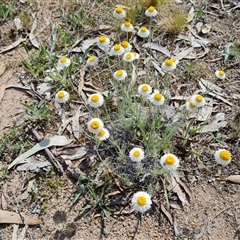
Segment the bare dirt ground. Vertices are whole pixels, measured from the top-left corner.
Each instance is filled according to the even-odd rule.
[[[190,189],[191,197],[187,193],[189,204],[183,204],[173,192],[169,191],[169,198],[170,208],[167,207],[164,196],[164,189],[160,186],[159,194],[153,197],[154,207],[142,217],[133,212],[129,203],[131,198],[129,190],[120,202],[120,206],[117,211],[107,218],[100,213],[91,211],[84,215],[79,209],[85,206],[90,200],[82,196],[77,204],[72,204],[72,200],[78,187],[78,183],[65,171],[61,177],[53,171],[48,175],[13,170],[9,172],[7,178],[1,180],[1,209],[24,214],[32,216],[34,211],[39,214],[42,224],[26,227],[25,237],[13,238],[15,224],[0,224],[0,239],[4,240],[13,239],[40,239],[44,240],[55,239],[89,240],[102,239],[116,240],[171,239],[178,239],[229,240],[240,239],[240,184],[224,180],[227,176],[240,174],[240,165],[239,160],[240,154],[239,139],[240,127],[239,123],[240,71],[239,61],[229,60],[224,64],[222,54],[227,43],[239,43],[236,53],[239,58],[240,20],[240,8],[234,8],[237,3],[222,1],[183,1],[183,6],[189,11],[192,6],[197,14],[203,8],[203,17],[188,23],[182,34],[190,36],[191,28],[197,31],[197,21],[203,24],[201,28],[205,28],[207,24],[211,25],[211,30],[205,34],[198,33],[201,37],[210,41],[210,45],[198,49],[202,57],[195,59],[183,59],[179,68],[179,73],[172,84],[171,91],[179,95],[191,93],[199,90],[198,82],[202,77],[222,88],[222,97],[225,101],[219,98],[214,98],[213,113],[209,122],[213,120],[216,113],[224,112],[227,125],[216,132],[201,133],[189,144],[194,144],[194,150],[199,150],[205,156],[193,158],[189,155],[186,156],[185,169],[191,169],[180,174]],[[62,19],[62,25],[67,24],[65,17],[60,18],[61,14],[71,8],[71,3],[55,1],[44,1],[38,2],[31,1],[27,8],[37,14],[39,26],[35,33],[40,44],[48,44],[52,25],[58,23]],[[21,117],[25,110],[19,102],[27,103],[38,100],[21,89],[7,88],[0,104],[0,136],[3,140],[4,134],[11,131],[15,123],[23,121]],[[0,76],[0,87],[4,84],[8,86],[21,84],[20,77],[27,74],[20,62],[27,59],[22,46],[0,54],[0,62],[5,61],[6,69]],[[216,148],[226,148],[231,151],[233,158],[232,163],[224,168],[210,161]],[[11,38],[7,29],[14,26],[12,18],[10,20],[1,24],[1,42],[0,49],[10,44],[17,39]],[[1,165],[4,166],[16,157],[6,149],[1,155]],[[216,79],[214,72],[218,69],[225,69],[228,78],[223,81]],[[56,126],[48,126],[44,132],[41,127],[37,128],[43,137],[48,136],[55,131]],[[91,153],[86,159],[72,162],[72,169],[82,168],[82,164],[91,159]],[[30,182],[34,186],[39,186],[32,195],[22,196]],[[165,37],[156,41],[164,46],[173,41]],[[45,153],[38,153],[36,159],[46,161],[47,157]],[[163,53],[153,52],[157,59],[164,59]],[[85,4],[86,12],[90,12],[92,4]],[[167,210],[167,214],[160,210],[163,204]],[[24,225],[19,225],[18,234],[24,229]],[[51,186],[51,179],[54,179],[56,186]],[[23,12],[24,5],[19,5],[19,9]],[[210,52],[204,53],[207,47]],[[32,138],[27,131],[27,137]],[[184,71],[188,66],[189,72]],[[78,34],[84,33],[82,29]],[[101,15],[98,22],[102,21]],[[40,211],[35,211],[38,206]],[[172,217],[166,217],[168,213]],[[175,43],[179,42],[175,38]],[[79,141],[79,145],[84,145]],[[198,143],[194,143],[197,139]]]

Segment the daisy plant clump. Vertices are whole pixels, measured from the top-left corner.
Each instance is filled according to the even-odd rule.
[[[168,71],[172,71],[176,68],[176,64],[173,59],[169,59],[165,60],[162,64],[162,69],[165,71],[170,72]]]
[[[88,57],[90,58],[87,59],[87,66],[91,66],[92,67],[97,65],[98,63],[98,57],[92,55]]]
[[[122,69],[115,71],[113,75],[114,79],[118,81],[120,81],[125,80],[127,76],[127,72],[124,70],[120,70]]]
[[[97,45],[101,50],[106,51],[109,49],[110,45],[110,39],[105,36],[101,35],[102,36],[98,37],[97,41]]]
[[[93,118],[87,123],[87,127],[89,131],[90,132],[94,134],[97,134],[103,129],[104,125],[102,120],[98,118]]]
[[[119,7],[115,8],[115,9],[113,13],[114,18],[118,19],[122,19],[126,17],[126,12],[122,7]]]
[[[135,193],[134,194],[131,201],[133,206],[134,210],[138,212],[143,213],[149,210],[150,209],[152,204],[151,197],[148,193],[141,191]]]
[[[90,107],[97,108],[103,105],[104,101],[104,99],[102,95],[97,93],[93,94],[91,94],[88,98],[87,103]]]
[[[60,59],[58,61],[57,66],[57,70],[61,70],[70,66],[71,62],[72,61],[68,58],[63,56],[64,57],[60,57]]]
[[[66,103],[69,99],[70,96],[68,92],[66,91],[62,91],[64,90],[57,92],[57,94],[55,96],[55,101],[58,103]]]
[[[197,95],[193,95],[190,99],[189,102],[196,106],[197,107],[202,107],[204,106],[206,102],[203,96],[202,96],[198,94]]]
[[[166,154],[162,156],[160,160],[160,163],[163,169],[167,171],[173,171],[177,170],[177,169],[179,166],[179,159],[173,154]]]
[[[137,35],[142,38],[146,38],[149,37],[150,33],[150,31],[145,27],[143,26],[138,30]]]
[[[132,22],[126,21],[121,25],[121,30],[125,32],[133,32],[134,30],[134,28],[131,23]]]
[[[148,98],[151,103],[156,106],[160,106],[164,104],[165,99],[163,95],[158,91],[160,90],[154,90],[154,94],[153,92],[151,95],[150,94]]]
[[[148,17],[155,17],[158,13],[154,6],[150,6],[145,12],[145,15]]]
[[[136,148],[134,148],[129,152],[129,156],[132,161],[137,162],[142,162],[140,161],[144,159],[144,151],[140,148],[134,147]]]
[[[228,150],[224,149],[220,149],[218,150],[214,153],[215,161],[219,164],[224,166],[228,165],[231,161],[231,154]]]
[[[226,78],[226,75],[224,70],[217,70],[216,72],[215,70],[215,75],[218,79],[223,80]]]
[[[102,128],[100,132],[98,132],[95,136],[99,141],[103,141],[109,138],[110,134],[108,130],[109,129],[103,128]]]
[[[138,94],[145,97],[149,96],[152,92],[152,87],[150,85],[146,84],[141,84],[138,88]]]
[[[125,40],[121,42],[121,45],[124,49],[124,53],[129,52],[132,50],[132,46],[131,45],[128,41]]]
[[[110,56],[121,56],[124,52],[124,48],[120,45],[122,44],[115,44],[111,49],[109,53]]]

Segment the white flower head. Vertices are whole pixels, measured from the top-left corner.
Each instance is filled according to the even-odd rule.
[[[115,44],[111,49],[109,53],[110,56],[119,56],[123,54],[124,52],[124,48],[119,44]]]
[[[97,44],[98,47],[104,51],[107,51],[109,49],[110,45],[110,39],[105,36],[101,35],[103,36],[98,37]]]
[[[179,61],[176,57],[172,57],[171,59],[177,66],[179,62]]]
[[[189,102],[193,104],[197,107],[202,107],[204,106],[206,102],[204,98],[205,97],[200,96],[202,95],[196,94],[198,95],[194,95],[190,98]]]
[[[121,81],[126,79],[125,78],[127,77],[127,72],[124,70],[116,70],[118,71],[114,72],[113,76],[115,80]]]
[[[132,52],[132,53],[134,56],[134,60],[139,59],[140,55],[140,54],[136,52]]]
[[[219,79],[224,80],[226,78],[226,74],[225,74],[224,70],[218,70],[220,71],[215,71],[215,76]]]
[[[90,66],[96,66],[98,63],[98,57],[92,55],[88,58],[87,63],[87,65]]]
[[[159,90],[154,90],[154,93],[153,93],[148,97],[151,103],[156,106],[160,106],[164,104],[165,99],[163,95],[159,93]]]
[[[140,162],[143,158],[144,160],[144,151],[140,148],[135,148],[137,147],[133,148],[129,153],[129,156],[131,160],[135,162]]]
[[[187,111],[192,112],[194,112],[198,110],[198,107],[194,104],[189,101],[186,102],[186,107]]]
[[[224,149],[221,149],[217,150],[214,154],[215,159],[218,164],[225,166],[231,162],[231,154],[228,150]]]
[[[70,66],[71,62],[71,60],[63,56],[63,57],[60,58],[57,64],[57,70],[61,70]]]
[[[132,52],[128,52],[123,55],[123,60],[127,62],[131,62],[135,60],[135,57],[133,53]]]
[[[130,52],[132,49],[132,47],[128,41],[123,41],[122,40],[121,45],[124,49],[125,54],[126,52]]]
[[[166,71],[171,71],[175,69],[176,68],[176,64],[172,59],[169,59],[165,60],[162,64],[162,69]]]
[[[110,134],[108,130],[109,129],[103,128],[102,129],[102,130],[94,136],[96,136],[96,137],[99,141],[103,141],[109,138]]]
[[[121,19],[126,17],[126,13],[124,9],[122,7],[119,7],[115,8],[115,9],[113,13],[113,16],[117,19]]]
[[[141,84],[138,88],[138,94],[145,97],[150,95],[152,92],[152,87],[150,85],[146,84]]]
[[[93,94],[92,94],[88,97],[87,104],[94,108],[97,108],[103,105],[104,101],[104,99],[102,95],[97,93]]]
[[[101,131],[104,126],[104,125],[101,119],[97,118],[93,118],[87,123],[87,127],[89,131],[90,132],[96,134],[97,134]]]
[[[145,15],[148,17],[155,17],[158,13],[156,9],[152,6],[151,6],[145,11]]]
[[[179,166],[179,159],[173,154],[166,154],[162,156],[160,160],[160,163],[163,169],[169,171],[173,171],[177,170],[177,169]]]
[[[134,210],[139,212],[143,213],[150,209],[151,207],[152,202],[151,200],[151,196],[147,193],[142,191],[138,191],[140,192],[136,192],[133,196],[132,199],[132,203]]]
[[[125,21],[121,26],[121,30],[125,32],[133,32],[134,30],[133,26],[132,26],[131,22],[127,21]]]
[[[142,27],[138,30],[137,35],[142,38],[146,38],[150,35],[150,31],[145,27],[144,26]]]
[[[55,101],[58,103],[66,103],[69,99],[70,96],[68,92],[66,91],[59,91],[55,96]]]

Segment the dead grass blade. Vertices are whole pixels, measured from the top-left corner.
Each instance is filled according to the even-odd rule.
[[[3,98],[5,93],[6,85],[4,84],[0,86],[0,104]]]
[[[85,69],[82,68],[80,71],[80,77],[78,87],[78,94],[81,96],[85,103],[87,103],[87,97],[85,93],[83,91],[84,83]]]
[[[171,215],[163,205],[164,204],[160,204],[160,208],[161,210],[167,218],[169,221],[172,226],[173,224],[173,219]]]

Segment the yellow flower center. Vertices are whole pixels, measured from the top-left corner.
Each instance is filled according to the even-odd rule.
[[[61,92],[58,92],[58,97],[61,99],[65,97],[65,93],[63,91],[59,91]]]
[[[165,62],[165,64],[169,67],[173,65],[174,61],[171,59],[167,59]]]
[[[125,55],[127,59],[131,59],[132,58],[132,54],[130,53],[128,53]]]
[[[95,103],[99,101],[99,96],[95,94],[91,96],[91,97],[92,102],[96,102]]]
[[[143,89],[141,90],[145,92],[148,91],[148,86],[147,85],[143,85],[141,89]]]
[[[199,101],[199,103],[203,101],[203,97],[201,95],[197,95],[195,99],[198,103]]]
[[[127,48],[129,45],[130,44],[126,41],[122,41],[121,44],[123,48]]]
[[[95,58],[94,56],[90,56],[89,59],[90,62],[92,62],[96,59]]]
[[[158,93],[155,93],[154,95],[154,99],[158,101],[160,101],[162,98],[162,94]]]
[[[220,158],[223,160],[228,161],[231,157],[231,153],[230,152],[226,150],[222,150],[220,153]]]
[[[175,161],[175,158],[172,156],[167,156],[165,161],[166,163],[166,164],[170,165],[174,165]]]
[[[145,27],[141,27],[141,32],[147,32],[147,28]]]
[[[119,51],[120,50],[120,46],[121,45],[118,44],[114,45],[114,49],[115,51]]]
[[[104,36],[100,36],[99,38],[99,42],[103,43],[107,41],[105,40],[108,39]]]
[[[123,70],[118,70],[117,72],[117,76],[121,77],[123,74]]]
[[[103,137],[105,134],[105,130],[103,129],[97,134],[99,137]]]
[[[170,59],[175,63],[177,60],[177,59],[178,58],[174,57]]]
[[[133,154],[135,157],[139,157],[140,155],[140,151],[139,150],[135,150]]]
[[[91,123],[91,127],[94,129],[98,129],[100,126],[99,122],[98,121],[94,121]]]
[[[132,24],[128,21],[127,20],[124,24],[125,27],[130,27],[131,25]]]
[[[151,5],[148,9],[149,12],[154,12],[155,10],[156,9],[152,6]]]
[[[115,9],[116,13],[121,14],[123,11],[124,10],[120,7],[118,7]]]
[[[223,70],[220,70],[219,73],[219,75],[223,76],[225,73]]]
[[[147,201],[146,197],[144,196],[139,196],[137,199],[137,201],[138,205],[142,206],[146,205]]]
[[[60,60],[61,63],[66,63],[67,62],[67,58],[65,57],[61,57]]]
[[[189,105],[190,108],[196,108],[196,104],[195,106],[194,104],[190,102]]]

